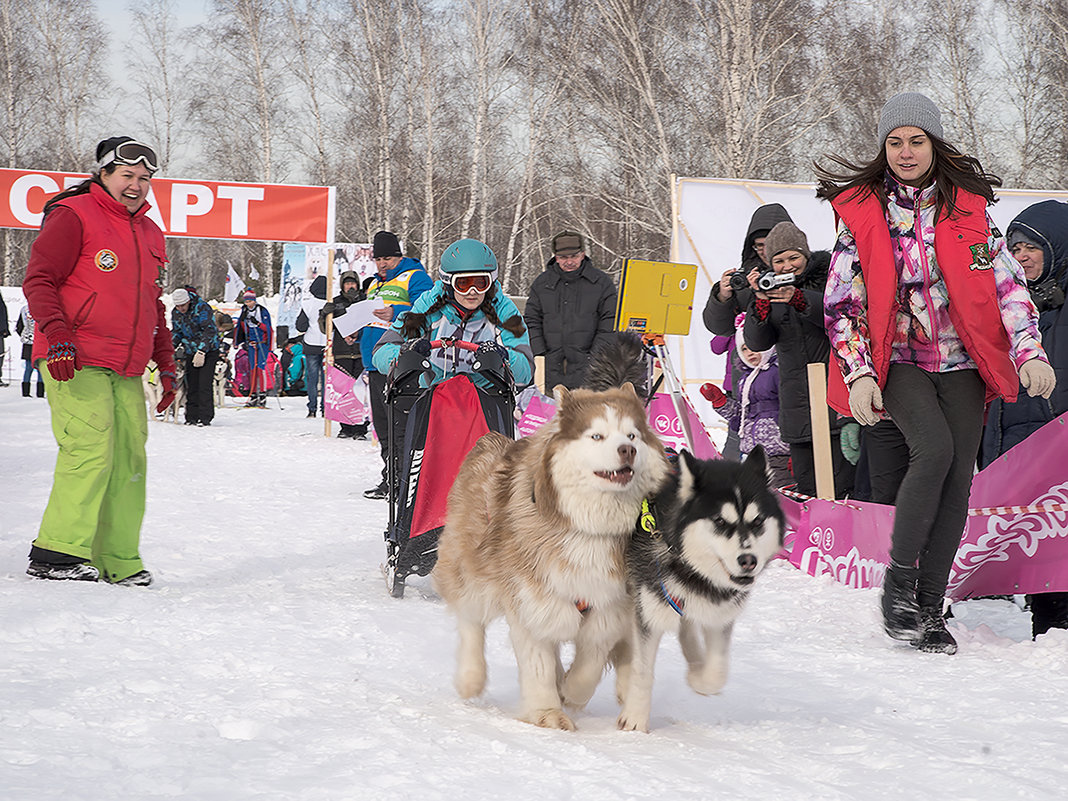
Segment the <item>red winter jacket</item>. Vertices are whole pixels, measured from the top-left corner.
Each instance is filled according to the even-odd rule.
[[[125,376],[141,376],[150,358],[154,358],[162,370],[174,370],[173,346],[160,295],[166,260],[164,236],[158,226],[145,216],[151,206],[146,202],[132,216],[124,205],[113,198],[102,185],[93,182],[88,193],[63,199],[50,210],[32,247],[23,289],[37,326],[32,355],[34,361],[43,358],[62,323],[71,330],[81,366],[102,366]]]
[[[987,402],[998,396],[1009,402],[1015,402],[1019,383],[1016,369],[1009,355],[1011,345],[1003,323],[992,269],[980,269],[975,266],[975,247],[986,248],[990,232],[985,214],[986,199],[960,190],[956,194],[957,213],[952,216],[941,215],[935,226],[935,248],[937,261],[952,300],[949,310],[951,320],[987,387]],[[874,196],[847,191],[831,202],[833,208],[854,236],[868,297],[868,323],[872,361],[879,387],[885,384],[893,339],[895,334],[897,275],[889,229],[882,206]],[[848,393],[837,359],[831,359],[827,403],[842,414],[849,415]]]

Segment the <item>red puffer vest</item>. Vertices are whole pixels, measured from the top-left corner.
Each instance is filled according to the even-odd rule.
[[[58,299],[63,318],[72,331],[81,365],[106,367],[124,376],[141,376],[153,352],[155,330],[159,319],[158,304],[166,261],[164,236],[158,226],[145,216],[151,206],[146,202],[132,215],[102,187],[93,182],[88,193],[64,199],[57,204],[75,212],[81,223],[81,248],[73,271],[58,283]],[[40,320],[33,350],[33,360],[45,357],[49,344],[42,328],[48,324]],[[48,271],[47,263],[35,265],[32,256],[27,274],[35,268]]]
[[[990,231],[985,213],[986,199],[958,190],[956,198],[957,212],[953,217],[942,215],[935,224],[935,255],[950,297],[949,315],[967,351],[987,386],[987,401],[999,396],[1009,403],[1016,400],[1019,380],[1010,356],[1011,343],[1002,321],[994,277],[987,250]],[[888,224],[880,202],[874,195],[851,191],[840,194],[831,204],[854,236],[868,297],[867,307],[871,355],[879,387],[885,384],[895,332],[897,310],[897,274]],[[827,402],[839,412],[849,415],[848,394],[837,359],[831,358]]]

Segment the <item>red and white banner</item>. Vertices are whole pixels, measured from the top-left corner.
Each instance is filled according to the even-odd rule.
[[[335,187],[244,183],[154,178],[147,201],[153,206],[148,215],[169,236],[203,238],[315,243],[333,242],[335,221]],[[0,228],[36,229],[40,226],[44,202],[60,191],[87,178],[87,174],[0,169]]]

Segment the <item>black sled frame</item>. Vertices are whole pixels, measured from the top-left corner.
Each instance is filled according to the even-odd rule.
[[[403,598],[406,578],[411,575],[427,576],[436,564],[439,527],[411,539],[411,519],[408,492],[417,492],[418,477],[413,478],[412,452],[416,441],[425,432],[416,430],[412,423],[427,416],[437,387],[422,388],[419,383],[421,376],[430,370],[429,357],[409,347],[402,349],[387,378],[386,399],[389,416],[387,427],[389,441],[387,465],[389,520],[384,536],[386,545],[385,577],[388,591],[395,598]],[[513,437],[515,400],[514,386],[507,360],[494,351],[480,353],[475,362],[475,371],[490,383],[490,389],[474,385],[489,429]],[[400,455],[403,465],[396,464],[396,420],[404,402],[415,397],[409,409],[404,445]],[[430,348],[449,347],[477,351],[477,344],[454,340],[434,340]],[[425,431],[427,442],[433,432]]]

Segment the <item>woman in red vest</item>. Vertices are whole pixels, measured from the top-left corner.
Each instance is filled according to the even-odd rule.
[[[870,427],[888,414],[901,431],[909,447],[909,465],[897,495],[889,564],[883,581],[882,610],[885,632],[923,651],[953,654],[958,647],[943,620],[943,597],[966,520],[971,480],[981,438],[985,403],[996,396],[1013,402],[1020,384],[1032,395],[1050,396],[1056,379],[1040,343],[1036,313],[1020,268],[985,211],[1001,181],[944,141],[939,108],[919,93],[902,93],[885,102],[877,128],[878,155],[864,165],[831,156],[839,172],[817,166],[820,197],[830,200],[840,221],[825,297],[825,321],[833,355],[827,401],[837,410]]]
[[[91,178],[61,193],[45,204],[42,226],[32,248],[23,287],[36,326],[32,356],[45,380],[53,430],[59,447],[51,494],[30,553],[28,575],[39,579],[107,581],[115,584],[145,586],[153,580],[139,557],[140,529],[145,509],[147,414],[141,377],[150,358],[158,363],[165,392],[156,410],[161,413],[174,400],[174,349],[160,296],[167,258],[163,233],[149,217],[148,192],[159,162],[153,149],[128,137],[112,137],[97,144],[97,167]]]

